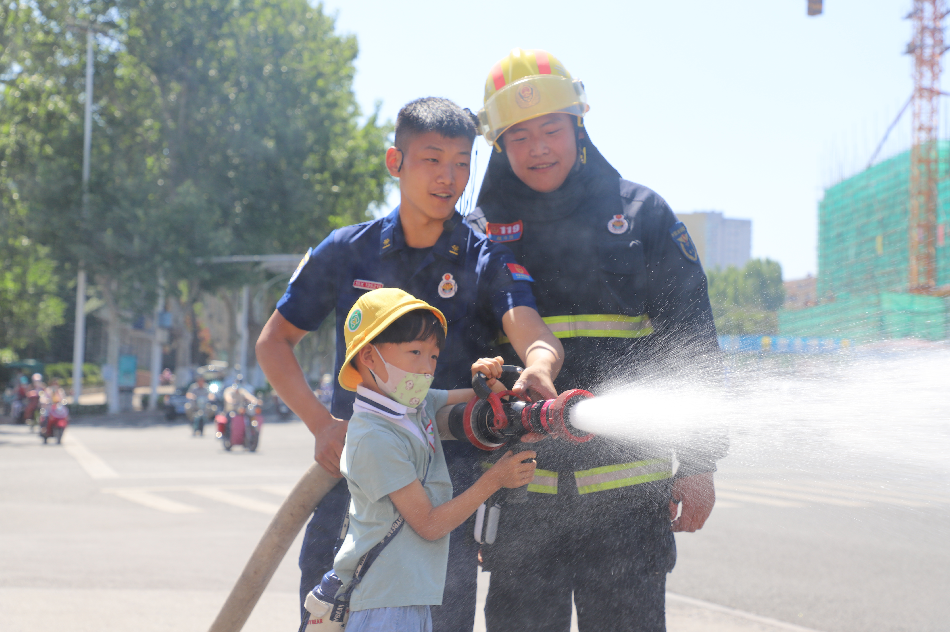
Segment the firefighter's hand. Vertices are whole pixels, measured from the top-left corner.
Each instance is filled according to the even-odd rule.
[[[670,515],[672,523],[672,530],[676,532],[693,532],[701,529],[712,511],[715,501],[715,492],[712,472],[675,479],[673,486],[673,499],[670,503]],[[678,502],[682,502],[682,511],[677,519]]]
[[[496,477],[496,481],[504,488],[517,488],[528,484],[533,478],[536,467],[536,452],[529,450],[514,453],[510,450],[490,468],[489,473]]]
[[[338,478],[342,476],[340,470],[340,462],[343,450],[348,421],[331,417],[331,423],[325,425],[315,432],[315,460],[333,476]]]
[[[526,397],[531,401],[536,401],[548,399],[553,399],[557,397],[557,393],[548,370],[538,366],[529,366],[523,370],[519,378],[512,389],[516,396],[521,397]]]
[[[490,388],[494,386],[502,374],[503,358],[498,357],[492,358],[481,358],[471,365],[472,377],[480,373],[486,377],[486,383]]]

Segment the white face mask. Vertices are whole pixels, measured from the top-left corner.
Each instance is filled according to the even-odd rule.
[[[375,345],[371,345],[376,351],[386,368],[389,378],[384,382],[370,369],[371,373],[380,389],[387,395],[397,402],[411,408],[415,408],[421,404],[425,397],[433,380],[433,374],[410,373],[387,362]]]

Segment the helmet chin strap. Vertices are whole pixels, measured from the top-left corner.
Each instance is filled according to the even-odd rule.
[[[581,142],[586,136],[584,130],[583,117],[576,116],[577,124],[575,127],[575,133],[576,145],[578,152],[578,160],[580,164],[586,164],[587,158],[586,145]]]

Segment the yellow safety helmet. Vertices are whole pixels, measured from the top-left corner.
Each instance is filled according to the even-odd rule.
[[[516,48],[492,68],[486,82],[483,108],[478,113],[480,131],[489,142],[497,146],[497,140],[509,127],[523,121],[554,112],[563,112],[582,117],[589,109],[583,84],[580,80],[574,80],[566,69],[554,56],[543,50],[524,50]]]

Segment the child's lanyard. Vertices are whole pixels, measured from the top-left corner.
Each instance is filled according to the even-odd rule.
[[[351,582],[337,599],[348,600],[355,589],[365,575],[371,565],[384,549],[395,537],[404,525],[406,521],[402,515],[398,515],[396,519],[383,539],[369,551],[361,557],[357,565]],[[428,458],[424,475],[421,482],[424,487],[432,460],[431,452],[427,450]],[[340,540],[344,539],[349,525],[349,514],[348,510],[341,531]]]

